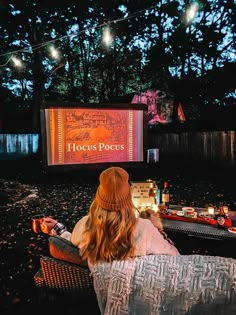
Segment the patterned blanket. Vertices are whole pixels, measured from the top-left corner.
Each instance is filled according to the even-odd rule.
[[[102,315],[184,315],[212,315],[236,315],[236,260],[231,258],[196,255],[182,255],[178,256],[156,255],[138,257],[124,261],[115,261],[111,263],[97,263],[94,269],[94,285],[100,309]]]

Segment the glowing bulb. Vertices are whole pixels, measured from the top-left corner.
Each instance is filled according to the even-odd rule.
[[[110,28],[108,26],[104,29],[102,39],[103,43],[107,46],[110,46],[113,41],[113,38],[111,34]]]
[[[22,66],[22,61],[20,59],[13,56],[11,59],[13,63],[17,68],[21,68]]]
[[[208,214],[210,215],[214,215],[214,207],[208,207]]]
[[[196,15],[198,11],[199,7],[198,3],[194,3],[190,5],[186,12],[186,22],[189,23],[193,20]]]
[[[155,204],[153,204],[152,208],[156,213],[158,210],[158,206]]]
[[[51,56],[56,59],[60,58],[59,57],[59,51],[57,49],[56,50],[54,46],[51,46],[50,49]]]
[[[229,206],[223,206],[223,210],[225,215],[228,215],[229,210],[228,207]]]

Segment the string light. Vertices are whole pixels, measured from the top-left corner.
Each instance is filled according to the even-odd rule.
[[[51,76],[59,69],[65,66],[65,64],[63,63],[61,63],[50,72],[49,76]]]
[[[50,47],[50,51],[52,58],[57,59],[59,59],[60,55],[58,50],[52,45]]]
[[[12,54],[9,58],[4,64],[0,65],[0,67],[3,67],[7,65],[11,60],[13,56]]]
[[[34,45],[30,47],[25,47],[11,52],[3,53],[5,54],[0,54],[0,57],[4,57],[10,54],[12,55],[14,54],[27,52],[36,50],[40,49],[48,45],[49,44],[57,42],[55,41],[63,40],[68,38],[77,37],[88,31],[94,31],[94,28],[98,28],[107,27],[107,23],[103,23],[95,27],[93,26],[87,29],[81,31],[76,34],[73,34],[65,35],[61,37],[48,41]],[[133,13],[125,17],[117,19],[114,20],[109,22],[110,24],[113,23],[118,23],[122,21],[131,19],[135,17],[136,17],[144,12],[149,11],[157,7],[155,5],[145,9],[141,10]],[[9,63],[13,56],[11,56],[7,61],[6,63],[2,64],[0,64],[0,68],[5,66]]]
[[[95,27],[93,26],[87,29],[81,31],[76,34],[70,34],[59,37],[51,40],[27,47],[22,48],[11,52],[0,54],[0,57],[4,57],[11,54],[10,58],[3,64],[0,64],[0,68],[6,66],[12,59],[14,54],[23,53],[40,49],[44,47],[57,41],[75,37],[79,36],[86,32],[93,31],[98,28],[102,28],[105,26],[102,37],[102,41],[108,48],[112,44],[113,40],[114,40],[109,27],[107,23],[103,23]],[[187,24],[191,23],[198,11],[200,7],[199,3],[195,0],[189,7],[186,11],[185,15]],[[133,13],[125,17],[124,17],[110,21],[109,24],[113,23],[113,24],[117,23],[134,18],[140,15],[144,12],[150,11],[156,8],[156,4],[145,9],[140,10]],[[55,49],[52,44],[52,47],[50,48],[51,56],[56,59],[59,59],[60,57],[59,51]],[[15,66],[20,67],[23,65],[18,58],[14,62]]]
[[[102,42],[106,45],[105,46],[109,47],[112,43],[113,41],[113,37],[111,33],[110,27],[108,26],[106,27],[105,28],[103,32],[102,38]]]
[[[186,23],[189,24],[192,22],[196,15],[199,9],[199,5],[198,2],[193,2],[188,8],[186,11]]]
[[[11,60],[16,67],[18,68],[22,68],[23,64],[21,60],[18,58],[14,56],[13,57],[12,55]]]

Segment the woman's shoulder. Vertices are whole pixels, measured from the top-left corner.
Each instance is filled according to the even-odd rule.
[[[82,217],[78,222],[83,222],[87,221],[88,217],[88,215],[86,215]]]
[[[73,244],[77,246],[81,243],[82,235],[82,234],[84,230],[86,221],[87,221],[88,215],[86,215],[79,220],[74,227],[73,232],[72,230],[71,240]]]
[[[153,226],[153,225],[149,219],[139,218],[137,220],[137,226],[139,227],[143,227],[148,226],[146,227],[152,226]]]
[[[149,219],[139,218],[138,219],[136,227],[136,235],[139,236],[146,237],[150,237],[154,234],[159,234],[159,232],[158,230]]]
[[[151,232],[154,227],[155,230],[155,228],[152,223],[149,219],[139,218],[137,219],[137,223],[136,228],[138,233],[139,232],[142,234],[147,231]]]
[[[89,215],[87,215],[83,216],[79,221],[78,220],[74,228],[75,230],[76,228],[76,230],[80,228],[81,230],[81,227],[84,227],[86,220],[87,222],[88,216]]]

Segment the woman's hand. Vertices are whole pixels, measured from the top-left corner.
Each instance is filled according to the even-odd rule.
[[[46,234],[50,234],[51,236],[51,231],[53,228],[57,223],[57,221],[50,217],[45,217],[40,220],[40,223],[41,231]]]
[[[147,209],[146,211],[142,211],[140,214],[140,217],[147,219],[149,219],[156,228],[161,232],[163,231],[163,225],[161,221],[161,219],[159,213],[154,211],[155,210]]]

